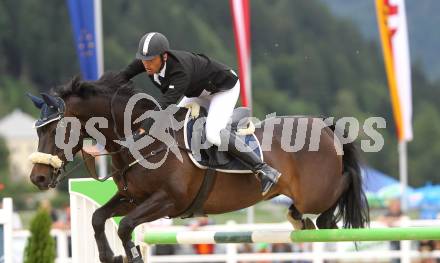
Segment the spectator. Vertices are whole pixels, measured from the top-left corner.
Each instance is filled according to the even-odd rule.
[[[59,211],[56,222],[54,220],[52,227],[54,228],[68,230],[66,229],[70,229],[70,208],[69,204],[65,204],[63,207],[63,209]]]
[[[213,254],[215,250],[215,245],[213,244],[194,244],[193,247],[195,253],[200,255]],[[196,230],[200,227],[213,224],[215,223],[207,217],[199,217],[192,221],[189,226],[191,230]]]
[[[422,253],[429,253],[436,249],[436,242],[432,240],[426,240],[424,241],[420,241],[419,244],[419,251]],[[422,258],[420,262],[421,263],[435,263],[440,262],[434,258],[430,257],[432,258]]]
[[[268,243],[257,243],[256,246],[256,253],[270,253],[270,248]],[[267,260],[264,260],[260,261],[257,262],[261,263],[270,263],[273,261]]]
[[[397,227],[401,225],[403,220],[407,219],[407,217],[403,215],[403,213],[401,209],[401,204],[399,199],[391,199],[390,201],[389,199],[387,211],[385,215],[381,217],[379,217],[379,221],[383,222],[386,226],[391,227]],[[393,250],[400,250],[400,241],[391,241],[390,244],[390,249]],[[400,263],[400,259],[392,259],[391,262],[394,263]]]
[[[58,221],[58,216],[57,212],[53,209],[49,200],[46,199],[42,201],[41,200],[40,207],[44,209],[48,212],[53,223]]]
[[[292,252],[292,246],[291,244],[283,243],[276,243],[272,244],[272,253],[287,253]],[[273,263],[287,263],[291,261],[289,261],[276,261]]]

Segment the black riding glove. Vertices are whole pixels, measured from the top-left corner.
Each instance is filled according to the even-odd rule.
[[[154,119],[149,117],[145,119],[142,123],[140,129],[143,129],[144,131],[144,133],[148,134],[151,128],[154,123]]]
[[[151,128],[155,121],[153,118],[149,117],[147,117],[142,123],[140,129],[145,130],[142,132],[141,130],[140,134],[147,133],[145,134],[149,134]],[[161,109],[157,106],[152,110],[154,111],[158,111]]]

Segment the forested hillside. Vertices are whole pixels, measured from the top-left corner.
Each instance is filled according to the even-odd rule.
[[[362,154],[370,165],[397,177],[397,151],[389,97],[380,50],[372,41],[366,40],[352,22],[335,17],[323,3],[317,0],[278,0],[274,1],[251,0],[253,85],[255,114],[261,118],[270,113],[285,114],[308,114],[334,116],[355,116],[362,120],[371,116],[383,116],[387,121],[387,128],[382,131],[385,138],[385,148],[379,153]],[[23,95],[24,91],[36,90],[43,91],[67,81],[79,71],[65,1],[47,0],[43,6],[38,0],[17,1],[11,0],[0,0],[0,117],[15,107],[20,107],[29,112],[33,112]],[[236,56],[228,1],[197,1],[191,0],[133,1],[105,0],[103,4],[104,44],[105,68],[115,70],[122,68],[133,59],[140,37],[147,31],[159,31],[167,35],[173,49],[184,49],[206,54],[235,67]],[[440,183],[436,163],[440,156],[440,141],[434,139],[440,137],[440,106],[437,102],[440,86],[429,82],[421,68],[413,67],[414,91],[414,111],[415,139],[410,145],[409,155],[410,183],[416,186],[427,180]],[[146,81],[146,75],[136,81],[138,87],[153,91],[152,85]]]
[[[438,49],[440,42],[440,31],[436,29],[440,23],[440,17],[438,14],[440,10],[440,1],[434,0],[425,0],[421,1],[415,0],[405,0],[406,6],[408,27],[409,35],[410,51],[413,61],[423,66],[424,69],[429,77],[434,80],[440,80],[440,56]],[[355,1],[337,0],[320,0],[328,5],[333,13],[339,16],[347,18],[356,23],[357,26],[367,38],[379,40],[376,18],[374,1],[363,1],[359,0]]]

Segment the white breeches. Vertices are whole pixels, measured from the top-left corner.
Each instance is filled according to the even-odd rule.
[[[238,80],[233,88],[228,90],[212,94],[205,91],[198,97],[190,98],[184,96],[177,106],[182,107],[190,103],[194,103],[194,102],[207,109],[208,112],[206,122],[206,134],[208,142],[209,142],[220,147],[221,141],[220,133],[222,129],[226,128],[234,109],[239,96],[240,90],[240,84]]]

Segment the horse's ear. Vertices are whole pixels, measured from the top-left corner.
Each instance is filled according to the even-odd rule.
[[[58,103],[56,99],[52,96],[45,93],[41,93],[42,97],[44,101],[45,102],[50,106],[56,107],[56,108],[58,107]]]
[[[43,99],[40,98],[29,93],[26,93],[26,94],[31,100],[35,106],[36,107],[39,109],[41,109],[44,104],[45,103]]]

